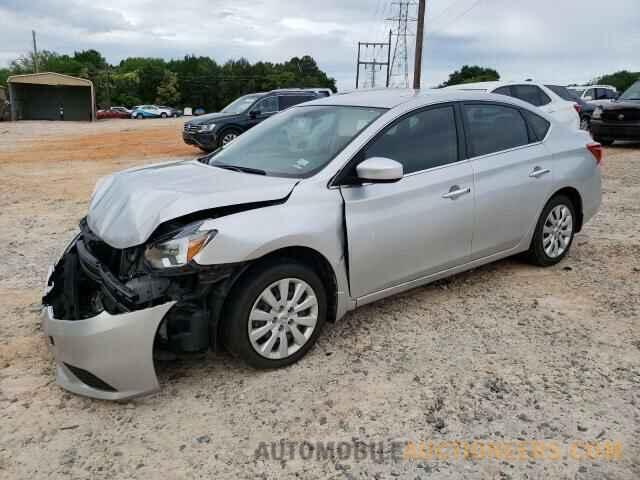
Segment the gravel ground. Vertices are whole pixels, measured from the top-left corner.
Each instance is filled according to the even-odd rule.
[[[325,329],[316,348],[300,363],[271,373],[251,370],[224,353],[158,365],[161,393],[124,404],[96,401],[66,393],[54,384],[52,362],[39,329],[39,301],[47,265],[54,261],[85,212],[94,181],[103,174],[135,164],[198,154],[179,139],[181,120],[141,121],[114,120],[92,124],[29,122],[0,125],[0,243],[5,245],[0,272],[0,477],[5,478],[224,478],[343,478],[640,479],[640,145],[624,145],[607,149],[604,167],[604,203],[600,213],[578,236],[568,259],[550,269],[538,269],[512,258],[364,307]],[[392,442],[464,442],[529,445],[533,440],[557,445],[559,456],[499,458],[436,457],[413,461],[391,453]],[[296,445],[294,458],[271,450],[271,442],[341,442],[345,445],[376,445],[376,454],[365,459],[346,455],[346,449],[324,459],[316,450],[304,461]],[[588,459],[581,445],[606,441],[620,442],[621,457],[610,461],[592,449]]]

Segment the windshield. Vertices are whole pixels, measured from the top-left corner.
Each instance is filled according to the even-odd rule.
[[[221,112],[226,113],[238,114],[244,112],[258,99],[263,95],[252,94],[241,97],[237,99],[225,107]]]
[[[639,80],[630,87],[621,95],[619,99],[622,100],[640,100],[640,80]]]
[[[259,171],[267,175],[300,178],[311,176],[323,168],[366,127],[386,110],[377,108],[339,106],[301,106],[289,109],[270,118],[215,152],[208,158],[207,163],[213,166],[227,167],[232,166],[241,169]]]

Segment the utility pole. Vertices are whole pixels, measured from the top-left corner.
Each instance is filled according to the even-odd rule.
[[[38,56],[37,45],[36,38],[36,34],[35,30],[32,30],[33,48],[34,53],[33,58],[34,67],[35,73],[39,73]]]
[[[360,70],[360,66],[363,65],[365,70],[370,69],[370,86],[371,88],[375,87],[376,77],[376,69],[382,70],[385,66],[387,70],[386,79],[386,86],[389,86],[390,73],[391,37],[391,32],[389,32],[389,42],[358,42],[358,49],[356,71],[356,89],[359,88]],[[376,48],[382,50],[387,49],[386,61],[377,61],[378,55],[376,52]],[[364,48],[367,52],[371,47],[373,50],[373,57],[367,56],[365,60],[362,59],[361,50]]]
[[[417,25],[414,70],[413,89],[421,89],[422,56],[423,50],[424,24],[425,20],[426,0],[419,0],[418,9]]]

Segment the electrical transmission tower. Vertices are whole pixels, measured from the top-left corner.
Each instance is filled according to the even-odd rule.
[[[409,28],[409,23],[417,21],[409,12],[414,8],[416,2],[409,0],[405,1],[392,2],[392,6],[398,6],[397,15],[386,20],[393,22],[395,29],[392,33],[395,38],[390,70],[391,74],[390,84],[395,87],[409,88],[409,46],[408,37],[415,35]]]
[[[360,70],[361,64],[364,68],[364,73],[368,73],[368,75],[363,83],[364,88],[376,88],[376,72],[382,72],[383,67],[386,67],[386,78],[384,84],[388,88],[390,77],[391,34],[390,30],[388,42],[358,42],[358,49],[356,79],[356,89],[359,88],[360,78]],[[386,61],[379,61],[380,55],[384,55]],[[363,47],[365,52],[364,56],[361,54]]]

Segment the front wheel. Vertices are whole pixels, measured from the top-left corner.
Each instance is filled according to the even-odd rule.
[[[261,369],[284,367],[297,361],[306,354],[316,341],[325,322],[327,311],[327,299],[324,285],[316,273],[308,267],[293,260],[282,259],[276,263],[271,263],[251,272],[235,287],[225,308],[223,331],[223,337],[228,350],[253,367]]]
[[[576,220],[575,207],[569,198],[563,195],[557,195],[550,200],[543,210],[537,224],[530,248],[527,254],[531,263],[541,266],[549,266],[557,264],[566,256],[570,249],[575,234]]]
[[[162,114],[161,112],[161,118],[165,119],[167,118],[167,114],[163,112]]]
[[[218,147],[221,147],[235,140],[240,134],[240,132],[234,129],[227,129],[222,132],[219,137],[218,143]]]

